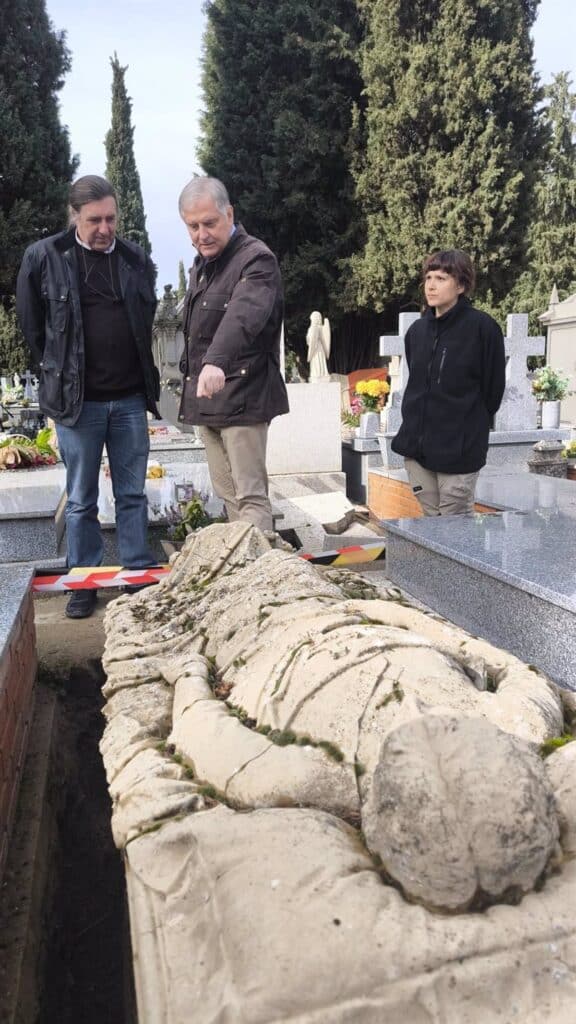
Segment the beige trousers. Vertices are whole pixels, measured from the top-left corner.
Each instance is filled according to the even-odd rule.
[[[241,520],[251,523],[263,531],[273,531],[272,511],[268,495],[268,479],[266,467],[266,450],[268,423],[221,428],[200,427],[200,434],[205,446],[209,471],[215,493],[224,501],[229,521]]]
[[[405,465],[411,487],[422,508],[424,516],[431,516],[467,514],[473,512],[475,487],[479,473],[457,474],[436,473],[423,468],[416,460],[404,459]]]

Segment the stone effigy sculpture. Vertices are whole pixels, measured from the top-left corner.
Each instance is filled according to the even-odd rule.
[[[302,1024],[483,1024],[520,1020],[537,1024],[571,1021],[576,998],[576,742],[542,759],[539,745],[562,733],[575,708],[573,694],[563,694],[539,673],[506,653],[409,604],[393,589],[380,591],[352,573],[320,570],[290,552],[272,549],[261,533],[245,523],[212,526],[190,537],[165,580],[152,590],[113,602],[106,611],[106,720],[102,748],[113,805],[113,833],[125,857],[140,1024],[295,1022]]]

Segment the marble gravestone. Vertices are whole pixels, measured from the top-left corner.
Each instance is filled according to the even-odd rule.
[[[182,326],[183,299],[179,299],[172,289],[172,285],[165,285],[164,295],[158,305],[153,327],[153,351],[155,363],[160,372],[161,388],[159,407],[162,417],[167,421],[178,428],[182,434],[189,434],[196,438],[195,428],[178,422],[178,415],[181,393],[182,375],[179,367],[184,349],[184,337]]]
[[[341,389],[339,384],[328,380],[305,383],[287,383],[287,391],[290,410],[288,414],[275,417],[269,426],[267,452],[267,467],[269,475],[302,475],[340,472],[342,468],[340,411],[341,407]]]
[[[576,691],[574,660],[576,625],[576,557],[572,540],[576,524],[576,487],[569,481],[517,473],[507,475],[481,475],[476,497],[479,502],[501,509],[506,501],[513,509],[496,514],[387,520],[386,565],[389,578],[419,600],[473,632],[503,646],[547,674],[559,684]]]
[[[494,427],[490,434],[487,467],[503,467],[512,472],[526,469],[534,443],[550,440],[567,439],[569,435],[568,429],[542,430],[537,427],[538,404],[531,391],[531,381],[526,364],[528,356],[545,354],[545,340],[543,336],[528,337],[528,314],[512,314],[507,317],[505,344],[506,360],[506,388],[502,404],[495,418]]]
[[[566,729],[576,713],[576,701],[521,661],[408,604],[395,590],[380,590],[350,572],[324,572],[290,553],[272,549],[256,528],[239,523],[210,527],[189,538],[168,575],[155,589],[111,603],[105,614],[106,727],[101,745],[113,807],[113,835],[124,856],[140,1024],[205,1024],[209,1022],[329,1024],[430,1024],[434,1021],[482,1024],[519,1020],[556,1024],[571,1020],[576,996],[576,744],[568,744],[543,761],[539,746]]]
[[[158,421],[154,420],[149,423],[150,447],[149,459],[167,465],[174,463],[202,463],[206,461],[205,450],[202,442],[195,432],[184,432],[166,420]]]
[[[548,309],[538,319],[547,332],[548,362],[553,368],[566,372],[570,378],[570,393],[562,400],[561,413],[562,420],[570,422],[574,428],[576,424],[576,291],[560,302],[556,286],[553,286]]]
[[[531,382],[528,374],[527,363],[528,356],[540,356],[545,354],[545,340],[544,336],[528,337],[528,314],[512,314],[507,317],[505,341],[506,371],[506,388],[502,404],[495,418],[494,432],[507,432],[535,430],[537,422],[537,401],[531,390]]]
[[[392,358],[390,370],[391,390],[387,408],[387,431],[379,436],[379,442],[384,468],[399,469],[403,467],[403,458],[391,450],[391,442],[398,431],[402,421],[401,408],[404,391],[408,380],[409,372],[405,352],[405,336],[410,326],[420,318],[420,314],[415,312],[399,314],[399,333],[395,336],[384,336],[380,338],[379,356],[387,356]]]
[[[38,395],[38,380],[31,372],[28,368],[25,372],[23,384],[24,388],[24,398],[28,401],[33,402],[37,401]]]
[[[368,499],[368,480],[370,471],[375,470],[393,468],[402,469],[404,459],[392,452],[390,444],[401,422],[401,403],[404,389],[407,379],[407,365],[404,353],[404,336],[410,324],[420,317],[418,313],[406,313],[399,316],[399,335],[381,340],[380,355],[391,356],[392,360],[389,369],[389,377],[391,389],[385,409],[387,431],[368,438],[358,437],[343,441],[342,448],[343,467],[346,473],[348,498],[356,502],[366,504]],[[386,345],[381,344],[385,339]]]
[[[63,558],[65,487],[65,469],[59,465],[0,472],[0,563],[25,562],[38,562]]]

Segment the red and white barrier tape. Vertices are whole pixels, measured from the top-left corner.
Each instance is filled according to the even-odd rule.
[[[131,570],[120,567],[101,566],[97,567],[77,567],[61,575],[50,574],[39,571],[32,582],[33,592],[60,592],[87,589],[104,588],[116,588],[130,586],[143,586],[156,583],[170,572],[170,565],[159,565],[139,570]],[[338,567],[351,566],[385,558],[385,546],[382,540],[316,554],[302,554],[298,556],[314,564],[331,565]]]

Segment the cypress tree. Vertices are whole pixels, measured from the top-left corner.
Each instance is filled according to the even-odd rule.
[[[533,69],[531,31],[539,0],[415,0],[409,5],[399,0],[358,0],[366,17],[367,36],[362,55],[362,67],[368,100],[366,157],[357,173],[358,193],[369,221],[366,247],[351,261],[359,300],[387,310],[394,320],[399,307],[418,300],[419,269],[423,255],[435,248],[461,247],[470,253],[477,267],[479,296],[490,294],[496,304],[507,295],[525,261],[526,240],[535,183],[546,148],[546,135],[537,106],[542,95]]]
[[[17,323],[15,311],[11,301],[4,304],[0,303],[0,370],[3,375],[21,374],[33,364],[30,352],[24,341]]]
[[[341,262],[360,246],[361,224],[350,167],[355,125],[361,120],[362,84],[355,56],[362,32],[355,0],[276,0],[213,0],[207,6],[207,27],[204,43],[203,86],[205,104],[199,158],[204,171],[223,180],[229,190],[237,218],[249,232],[263,239],[279,258],[285,289],[287,346],[303,357],[310,311],[317,309],[330,317],[333,330],[331,368],[345,371],[370,359],[370,341],[378,332],[357,329],[362,320],[356,315],[345,315],[345,281]]]
[[[528,238],[529,267],[521,276],[507,302],[509,308],[530,313],[530,329],[539,334],[540,327],[537,317],[547,309],[552,286],[556,284],[561,299],[576,290],[576,127],[574,116],[576,111],[576,96],[572,90],[569,74],[563,72],[555,75],[551,84],[545,87],[545,94],[548,101],[545,114],[550,129],[551,141],[545,166],[536,188],[533,217]]]
[[[106,169],[106,177],[116,190],[118,202],[118,235],[140,245],[148,254],[152,251],[146,227],[146,222],[139,174],[136,165],[133,142],[134,130],[131,121],[132,100],[128,97],[124,78],[127,67],[121,67],[116,54],[110,60],[113,72],[112,93],[111,126],[106,136],[105,143],[107,160]]]
[[[60,124],[57,97],[71,63],[62,34],[54,31],[47,14],[44,0],[11,0],[0,5],[0,299],[3,309],[0,330],[0,368],[12,371],[25,369],[30,354],[20,344],[21,336],[16,328],[12,308],[17,273],[25,247],[33,241],[56,232],[65,226],[68,185],[78,163],[71,155],[67,130]]]
[[[187,287],[187,278],[186,274],[183,260],[180,259],[178,269],[178,282],[177,295],[179,300],[183,299],[186,293]]]

